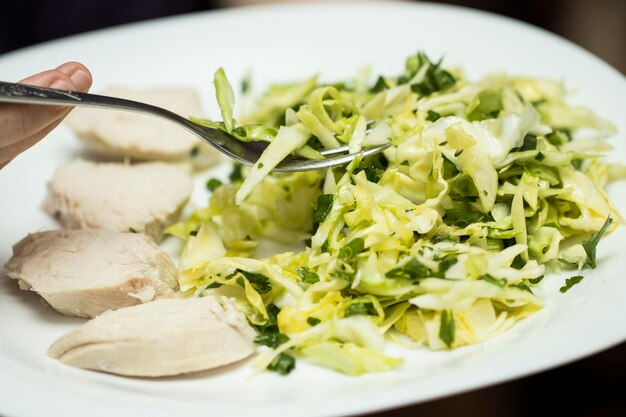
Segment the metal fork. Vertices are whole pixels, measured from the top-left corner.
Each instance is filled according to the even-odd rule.
[[[0,102],[8,102],[43,105],[82,106],[133,111],[163,118],[187,130],[229,157],[251,167],[258,159],[267,145],[265,142],[242,142],[227,133],[220,130],[201,125],[168,110],[144,103],[113,97],[25,85],[0,81]],[[364,157],[376,154],[390,146],[386,144],[369,148],[357,153],[348,153],[348,146],[322,151],[322,155],[331,157],[317,160],[302,159],[289,156],[273,169],[273,171],[287,172],[317,170],[347,164],[360,154]]]

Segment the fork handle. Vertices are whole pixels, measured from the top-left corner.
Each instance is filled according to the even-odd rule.
[[[162,108],[139,102],[113,97],[40,87],[15,83],[4,82],[0,81],[0,102],[8,102],[26,104],[71,106],[72,107],[81,106],[117,109],[150,114],[179,121],[184,118],[174,113]]]

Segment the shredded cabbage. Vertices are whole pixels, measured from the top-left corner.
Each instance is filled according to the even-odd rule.
[[[562,84],[545,80],[494,75],[472,84],[458,70],[447,70],[421,53],[409,58],[404,73],[396,77],[381,76],[371,85],[367,71],[360,71],[355,80],[330,85],[320,83],[316,76],[301,83],[273,86],[259,100],[254,113],[243,115],[241,127],[233,119],[231,90],[221,69],[216,75],[217,94],[224,122],[203,122],[232,132],[243,140],[267,140],[270,144],[260,160],[232,183],[223,185],[212,192],[208,205],[167,231],[187,241],[180,262],[180,286],[184,294],[196,296],[211,294],[233,298],[259,332],[258,342],[270,347],[256,358],[255,367],[285,373],[293,368],[294,356],[349,375],[388,370],[402,365],[402,359],[387,357],[382,350],[386,336],[400,335],[435,351],[481,342],[503,331],[542,308],[543,300],[532,291],[549,269],[595,267],[595,246],[604,233],[614,230],[620,217],[601,188],[610,180],[624,177],[623,166],[605,164],[600,158],[610,147],[603,139],[572,140],[580,129],[595,129],[599,138],[615,131],[612,125],[584,108],[567,105]],[[347,145],[353,151],[389,141],[393,145],[382,154],[365,159],[357,158],[347,166],[324,172],[272,174],[272,168],[290,153],[317,159],[321,150]],[[256,251],[266,239],[302,247],[261,259]]]

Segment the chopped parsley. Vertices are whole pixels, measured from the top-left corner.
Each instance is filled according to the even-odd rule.
[[[290,337],[277,331],[269,331],[259,334],[256,338],[255,336],[254,342],[261,345],[267,346],[271,348],[275,348],[288,341]]]
[[[222,185],[222,182],[219,180],[215,178],[210,178],[206,183],[206,189],[211,192],[215,191],[216,189]]]
[[[562,293],[566,292],[570,289],[575,285],[579,283],[585,278],[581,275],[576,275],[578,276],[572,276],[571,278],[567,278],[564,285],[558,290]]]
[[[361,238],[355,238],[349,242],[339,250],[338,258],[345,261],[350,260],[363,251],[364,247],[364,240]]]
[[[242,171],[243,165],[239,163],[235,163],[231,172],[229,175],[229,179],[231,183],[236,183],[242,181],[243,179]]]
[[[417,83],[411,85],[411,90],[423,96],[427,96],[435,92],[445,90],[453,86],[456,82],[456,78],[450,73],[442,68],[441,67],[442,60],[440,60],[436,63],[431,62],[429,58],[423,53],[419,52],[416,56],[409,58],[407,65],[408,75],[412,77],[425,65],[429,65],[421,82]]]
[[[391,270],[386,273],[386,278],[399,279],[417,280],[428,277],[432,275],[432,271],[427,267],[421,263],[415,258],[411,258],[409,261],[402,266]]]
[[[310,271],[310,269],[306,267],[300,267],[302,268],[297,268],[296,272],[302,280],[302,281],[306,283],[313,284],[319,281],[320,279],[317,273]]]
[[[436,276],[444,279],[446,271],[449,269],[458,262],[457,258],[453,257],[448,257],[444,259],[438,264],[438,270]]]
[[[426,118],[426,120],[433,122],[437,121],[442,116],[437,112],[432,110],[428,110]]]
[[[377,93],[385,89],[389,88],[385,79],[383,76],[379,76],[376,81],[375,83],[369,90],[370,93]]]
[[[269,278],[261,274],[245,271],[241,269],[237,269],[233,275],[239,274],[243,275],[256,291],[260,294],[264,294],[270,292],[272,288],[271,284],[269,282]]]
[[[345,317],[348,317],[358,315],[367,315],[374,314],[374,308],[372,303],[356,303],[349,305],[346,309],[345,313]]]
[[[333,198],[334,200],[334,194],[323,194],[318,196],[316,205],[314,206],[313,221],[315,223],[320,223],[324,221],[330,212],[332,208]]]
[[[314,326],[320,323],[321,321],[320,319],[313,317],[308,317],[306,321],[307,321],[307,324],[311,325],[309,326]]]
[[[295,367],[295,361],[294,357],[290,355],[285,353],[281,353],[268,365],[267,369],[278,373],[281,375],[286,375],[293,371]]]
[[[613,221],[613,219],[609,216],[601,228],[597,233],[591,235],[590,239],[583,242],[582,245],[587,255],[587,259],[586,264],[592,268],[596,268],[596,249],[599,242],[602,237],[606,232],[610,226]]]
[[[454,342],[455,336],[455,324],[453,314],[453,312],[449,310],[443,310],[441,314],[441,319],[439,333],[439,338],[450,348]]]
[[[499,279],[487,274],[479,278],[494,285],[496,285],[500,287],[504,287],[507,285],[508,281],[504,278]]]

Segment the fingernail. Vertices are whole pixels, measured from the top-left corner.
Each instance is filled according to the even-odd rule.
[[[88,90],[91,85],[91,76],[81,69],[76,69],[70,76],[70,78],[74,84],[77,90],[84,91]]]

